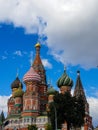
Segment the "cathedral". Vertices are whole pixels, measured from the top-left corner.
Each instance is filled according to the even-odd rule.
[[[45,126],[49,121],[47,114],[47,110],[46,108],[48,103],[52,101],[53,99],[53,88],[49,88],[46,81],[46,74],[45,69],[42,63],[40,56],[40,51],[41,47],[40,43],[37,43],[35,46],[36,51],[36,55],[32,65],[31,66],[27,72],[23,77],[23,81],[26,86],[26,89],[27,90],[23,91],[23,85],[18,76],[16,78],[12,83],[11,85],[12,95],[8,100],[7,107],[8,105],[8,110],[7,117],[4,123],[4,130],[28,130],[28,125],[36,125],[38,129],[39,130],[45,130]],[[89,113],[89,105],[86,99],[85,93],[83,88],[80,76],[80,72],[78,71],[77,71],[77,79],[74,92],[74,96],[76,96],[77,97],[82,95],[85,103],[85,111],[84,126],[80,128],[82,129],[85,130],[92,130],[92,118]],[[59,88],[61,93],[68,91],[70,92],[72,87],[73,83],[72,79],[66,74],[66,71],[64,71],[64,73],[57,82],[57,84]],[[66,126],[65,128],[62,128],[62,130],[66,130]]]

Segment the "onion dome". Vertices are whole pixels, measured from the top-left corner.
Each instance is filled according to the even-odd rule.
[[[47,94],[49,95],[53,95],[57,92],[56,91],[52,86],[48,88]]]
[[[14,99],[15,98],[18,97],[22,97],[24,93],[22,89],[21,88],[20,86],[13,94]]]
[[[32,66],[29,71],[24,75],[23,80],[24,82],[31,81],[41,81],[40,75],[35,72]]]
[[[66,73],[65,69],[63,75],[59,78],[57,82],[57,86],[60,88],[62,86],[67,86],[72,87],[73,85],[73,80],[69,77],[68,76]]]
[[[41,47],[40,43],[38,43],[34,46],[37,47]]]
[[[23,88],[23,86],[18,77],[16,77],[16,79],[12,82],[11,86],[12,90],[14,88],[19,88],[19,87]]]

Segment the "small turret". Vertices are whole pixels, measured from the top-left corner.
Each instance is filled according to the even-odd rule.
[[[22,88],[23,88],[23,84],[22,83],[18,77],[18,75],[15,80],[12,82],[11,86],[12,92],[12,96],[13,94],[19,87]]]
[[[48,113],[50,110],[49,105],[50,107],[50,103],[54,101],[54,95],[55,95],[57,91],[51,86],[48,88],[47,95],[48,93],[48,104],[46,105],[46,109]]]

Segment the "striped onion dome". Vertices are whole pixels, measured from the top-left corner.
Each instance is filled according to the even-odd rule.
[[[73,80],[69,77],[68,76],[66,73],[65,69],[63,75],[59,78],[57,82],[57,86],[60,88],[62,86],[68,86],[72,87],[73,85]]]
[[[35,72],[33,68],[34,67],[30,67],[30,70],[24,75],[23,80],[24,82],[31,81],[41,81],[41,79],[40,75]]]

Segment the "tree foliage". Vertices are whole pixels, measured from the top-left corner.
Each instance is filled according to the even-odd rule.
[[[45,130],[53,130],[51,124],[49,123],[48,122],[45,126]]]
[[[82,97],[80,97],[77,99],[76,97],[72,97],[70,93],[69,92],[65,92],[65,94],[63,94],[59,93],[54,96],[54,102],[50,103],[50,111],[48,112],[49,118],[50,118],[53,129],[55,129],[55,111],[54,107],[56,108],[57,118],[57,122],[58,128],[61,128],[63,123],[66,121],[68,126],[68,130],[73,124],[74,127],[78,127],[82,125],[84,122],[85,108],[84,103],[82,99]]]
[[[0,115],[0,125],[3,125],[3,123],[5,120],[4,112],[2,111]]]

